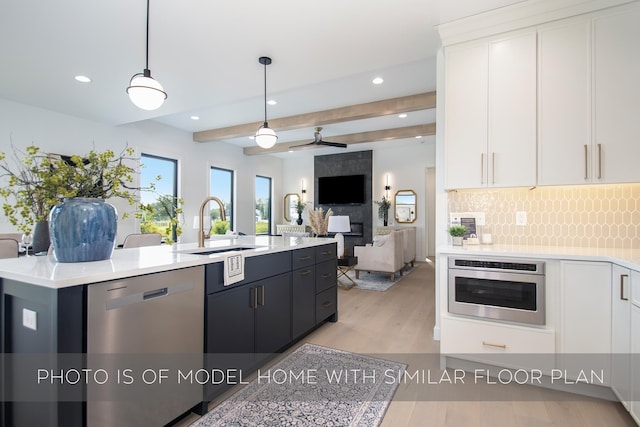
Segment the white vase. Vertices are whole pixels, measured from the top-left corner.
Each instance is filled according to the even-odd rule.
[[[461,236],[452,236],[452,244],[455,246],[462,246],[463,244],[463,237]]]

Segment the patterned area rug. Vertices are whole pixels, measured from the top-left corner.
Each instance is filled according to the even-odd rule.
[[[399,282],[417,268],[420,266],[417,263],[414,267],[410,267],[403,269],[403,274],[401,277],[397,272],[395,275],[395,280],[391,282],[389,273],[370,272],[362,271],[360,273],[360,279],[355,279],[355,271],[350,271],[346,274],[353,279],[357,284],[354,288],[366,290],[381,291],[386,291]]]
[[[384,381],[385,375],[391,370],[401,373],[406,369],[406,365],[399,363],[310,344],[305,344],[274,366],[260,370],[256,379],[194,423],[189,427],[232,426],[334,426],[373,427],[379,425],[398,385],[395,381]]]

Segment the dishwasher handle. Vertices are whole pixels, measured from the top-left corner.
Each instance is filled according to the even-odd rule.
[[[168,289],[169,288],[165,287],[164,288],[156,289],[157,290],[148,291],[143,293],[143,300],[146,300],[159,297],[164,296],[168,294]]]

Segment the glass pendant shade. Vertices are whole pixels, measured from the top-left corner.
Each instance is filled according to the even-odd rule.
[[[278,138],[274,130],[268,127],[266,121],[263,126],[259,128],[255,136],[255,140],[258,145],[259,146],[266,149],[273,147],[276,143]]]
[[[150,72],[146,71],[142,74],[137,74],[133,76],[130,82],[130,86],[127,88],[127,92],[131,101],[139,108],[146,110],[154,110],[162,106],[167,96],[163,89],[162,85],[151,77]]]

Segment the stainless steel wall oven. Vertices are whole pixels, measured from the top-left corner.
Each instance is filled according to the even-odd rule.
[[[545,284],[544,261],[475,258],[465,257],[449,257],[448,266],[448,311],[452,313],[506,321],[540,325],[545,325]]]

